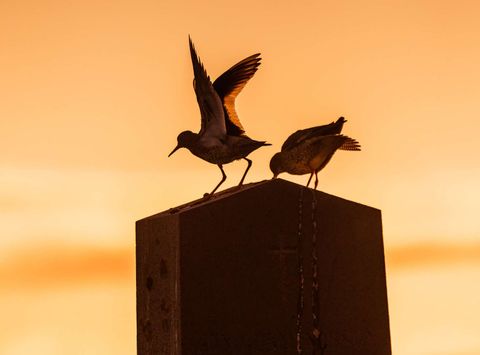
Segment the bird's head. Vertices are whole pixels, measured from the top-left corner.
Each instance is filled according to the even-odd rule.
[[[277,178],[279,174],[285,171],[283,168],[282,163],[282,157],[281,153],[277,153],[271,158],[270,163],[270,169],[274,175],[273,178]]]
[[[190,148],[195,141],[197,136],[198,135],[190,131],[183,131],[178,135],[177,140],[177,145],[173,150],[168,156],[169,157],[176,151],[181,148]]]

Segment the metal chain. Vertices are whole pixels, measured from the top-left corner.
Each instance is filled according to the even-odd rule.
[[[297,354],[303,354],[301,335],[302,335],[302,327],[304,307],[304,281],[303,258],[303,237],[302,233],[303,211],[303,195],[304,191],[303,186],[300,190],[299,202],[298,211],[298,221],[297,242],[297,246],[298,250],[297,253],[298,271],[297,269],[298,277],[298,289],[297,308],[296,331],[296,346]]]
[[[317,208],[316,191],[312,190],[312,266],[312,316],[312,325],[313,327],[311,336],[312,346],[312,355],[320,354],[323,355],[326,349],[326,345],[323,340],[323,335],[320,329],[319,319],[320,315],[319,304],[319,292],[318,269],[317,239],[317,218],[316,220]]]

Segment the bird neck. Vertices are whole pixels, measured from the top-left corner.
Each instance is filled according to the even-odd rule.
[[[181,142],[182,146],[190,150],[194,147],[199,139],[199,134],[192,132],[188,131],[182,136],[182,140]]]

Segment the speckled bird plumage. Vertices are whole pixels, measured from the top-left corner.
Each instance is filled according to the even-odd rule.
[[[349,137],[340,134],[346,121],[342,116],[338,120],[327,125],[319,126],[297,131],[289,136],[282,146],[281,151],[273,156],[270,162],[270,167],[275,177],[282,172],[286,172],[295,175],[311,174],[306,187],[308,187],[312,177],[315,173],[315,188],[317,187],[318,181],[318,172],[324,168],[338,149],[343,150],[347,150],[360,151],[360,145],[357,141]]]

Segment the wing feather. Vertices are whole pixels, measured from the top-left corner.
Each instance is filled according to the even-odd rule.
[[[344,142],[338,149],[342,150],[353,151],[360,151],[361,149],[361,147],[358,141],[349,137],[345,136],[345,138],[346,138]]]
[[[341,133],[343,125],[346,121],[344,117],[341,117],[336,121],[326,125],[318,126],[296,131],[288,137],[286,141],[282,145],[281,151],[289,150],[307,140],[316,137]]]
[[[242,90],[246,84],[254,75],[257,70],[261,60],[259,52],[246,58],[236,64],[226,71],[214,81],[213,86],[221,99],[223,104],[226,128],[228,135],[242,135],[245,131],[239,119],[235,109],[235,100],[237,96]]]
[[[193,42],[189,36],[189,43],[190,51],[194,73],[194,79],[193,84],[201,115],[201,128],[199,134],[205,134],[222,137],[226,134],[226,129],[223,108],[221,101],[216,91],[213,86],[209,77],[204,67],[197,54]]]

